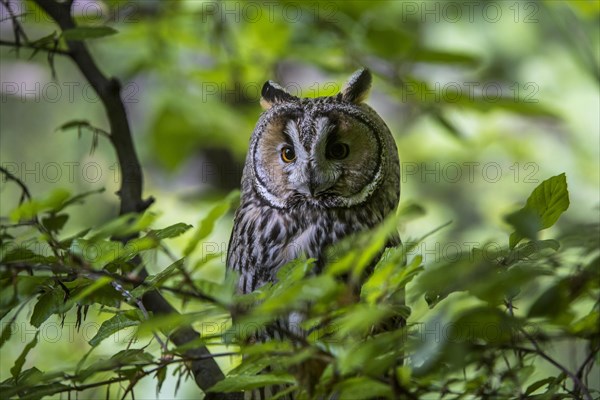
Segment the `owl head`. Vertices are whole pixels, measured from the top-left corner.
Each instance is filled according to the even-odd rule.
[[[266,82],[262,89],[261,104],[265,110],[259,119],[252,136],[244,173],[243,190],[253,190],[273,207],[286,208],[302,205],[309,205],[322,208],[351,207],[367,202],[380,188],[384,183],[394,185],[399,189],[398,174],[398,158],[395,143],[387,126],[374,110],[364,103],[371,86],[371,73],[366,69],[361,69],[353,74],[341,92],[333,96],[313,98],[300,98],[292,95],[272,81]]]

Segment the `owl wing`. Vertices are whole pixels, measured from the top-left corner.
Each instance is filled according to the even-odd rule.
[[[228,246],[226,265],[228,271],[234,271],[239,274],[238,287],[238,293],[248,293],[247,287],[248,281],[252,279],[253,268],[250,261],[251,257],[246,229],[248,224],[239,208],[234,219],[234,224]]]
[[[277,251],[280,247],[269,240],[269,224],[273,211],[250,205],[237,210],[228,250],[227,265],[228,269],[239,273],[238,292],[242,294],[249,293],[273,279],[272,275],[278,266]]]
[[[386,247],[391,247],[389,248],[401,246],[402,242],[400,236],[398,232],[394,231],[388,240]]]

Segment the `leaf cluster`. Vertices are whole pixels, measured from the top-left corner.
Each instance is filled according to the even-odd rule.
[[[173,373],[185,378],[185,348],[218,344],[228,346],[223,356],[237,355],[237,366],[210,391],[227,393],[279,386],[278,396],[289,394],[298,399],[337,395],[343,398],[417,398],[438,393],[444,398],[541,396],[571,398],[592,396],[586,380],[599,351],[598,331],[599,257],[597,248],[561,238],[539,240],[539,231],[551,227],[569,204],[565,174],[543,181],[533,192],[522,209],[505,217],[514,228],[507,245],[484,246],[430,262],[415,250],[421,242],[429,240],[440,230],[397,247],[383,250],[388,236],[404,216],[402,211],[375,230],[347,239],[330,249],[330,261],[320,274],[315,272],[314,260],[300,259],[279,269],[277,281],[243,297],[234,295],[235,276],[230,275],[221,283],[210,282],[197,273],[203,262],[191,262],[195,247],[211,233],[216,221],[237,203],[237,192],[216,204],[195,228],[182,222],[160,229],[152,228],[156,215],[151,212],[121,216],[101,226],[64,238],[61,234],[71,206],[85,198],[59,190],[42,199],[25,201],[10,213],[14,225],[3,226],[1,248],[2,318],[8,321],[1,334],[2,346],[11,339],[11,325],[28,302],[34,302],[29,324],[38,329],[54,314],[63,319],[73,312],[79,327],[91,308],[112,314],[89,341],[89,352],[70,372],[44,372],[35,367],[23,370],[27,358],[39,342],[38,334],[26,345],[11,369],[11,377],[2,383],[2,391],[9,397],[34,398],[125,382],[131,392],[143,376],[156,376],[159,391],[169,365],[177,365]],[[167,251],[164,242],[191,230],[184,258],[176,259],[157,274],[140,279],[131,260],[150,252]],[[90,353],[106,339],[126,329],[134,329],[133,337],[148,344],[125,349],[108,358],[89,363]],[[235,321],[181,348],[169,342],[169,336],[177,326],[228,321],[233,313]],[[187,311],[177,315],[154,315],[145,310],[140,300],[147,292],[156,290],[179,298]],[[586,360],[575,370],[550,351],[551,345],[563,340],[578,340],[586,350]],[[539,366],[542,359],[557,369],[556,375]],[[140,235],[124,243],[112,238],[134,234]]]

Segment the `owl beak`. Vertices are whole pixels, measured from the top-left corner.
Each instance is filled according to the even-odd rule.
[[[296,187],[296,190],[303,195],[313,197],[317,197],[328,191],[330,189],[336,184],[335,180],[323,175],[315,173],[314,168],[309,167],[305,172],[302,177],[303,178]]]
[[[316,180],[312,179],[308,181],[303,183],[297,187],[297,191],[307,196],[316,197],[322,194],[332,187],[334,185],[330,182],[320,182]]]
[[[309,184],[309,188],[311,196],[316,197],[322,194],[328,190],[332,185],[328,182],[310,182]]]

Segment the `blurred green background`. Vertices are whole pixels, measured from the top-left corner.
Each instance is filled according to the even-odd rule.
[[[417,237],[450,220],[452,224],[416,249],[427,262],[492,241],[504,246],[510,229],[501,217],[519,207],[541,180],[566,172],[572,204],[556,228],[565,231],[578,222],[597,221],[600,217],[600,120],[599,116],[600,2],[589,1],[416,2],[412,1],[226,2],[192,1],[76,1],[75,12],[79,25],[108,25],[119,33],[86,42],[104,73],[120,78],[135,143],[145,174],[145,194],[157,198],[151,209],[160,214],[157,227],[181,221],[196,225],[213,204],[239,185],[248,140],[261,110],[258,102],[262,83],[271,78],[298,95],[311,97],[335,93],[355,69],[365,66],[373,70],[374,84],[368,103],[382,115],[396,138],[403,169],[401,207],[416,210],[399,228],[405,241]],[[76,129],[62,131],[56,128],[72,120],[86,120],[98,128],[109,129],[100,101],[69,59],[54,56],[55,79],[45,54],[4,46],[0,48],[1,111],[0,163],[26,183],[36,197],[62,186],[75,193],[106,187],[106,192],[89,198],[84,206],[73,209],[66,233],[102,223],[117,214],[119,177],[112,148],[102,137],[92,152],[93,134],[84,131],[79,139]],[[53,371],[72,364],[87,351],[89,337],[69,332],[69,324],[62,334],[51,331],[27,361]],[[32,39],[44,37],[58,28],[29,2],[9,1]],[[10,376],[9,369],[25,343],[34,337],[26,315],[18,325],[23,331],[2,348],[0,381]],[[197,260],[226,250],[232,218],[228,215],[192,257]],[[11,184],[1,182],[1,214],[4,218],[18,204],[19,190]],[[215,258],[201,273],[218,280],[223,274],[224,256]],[[0,30],[2,41],[13,41],[13,30],[4,5]],[[110,354],[128,342],[123,337],[96,350],[95,355]],[[178,255],[190,234],[171,240],[171,250]],[[189,381],[178,394],[183,398],[193,397],[197,390]],[[167,382],[159,397],[172,399],[175,380]],[[158,271],[167,264],[157,255],[151,267]],[[148,385],[147,393],[136,393],[142,398],[154,398],[154,385]],[[90,317],[99,323],[108,317],[101,313]],[[576,358],[566,343],[562,355]]]

